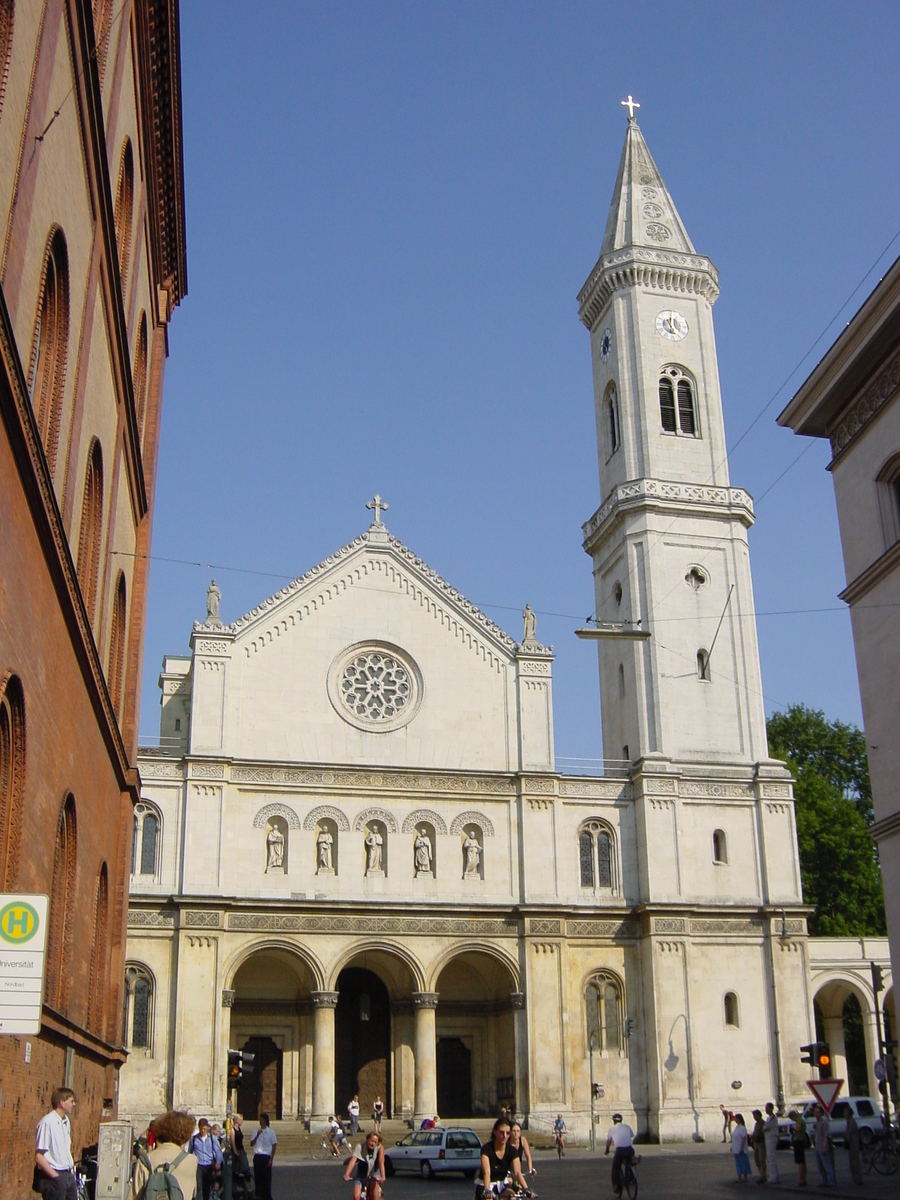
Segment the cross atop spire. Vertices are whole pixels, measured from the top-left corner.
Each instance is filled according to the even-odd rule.
[[[381,511],[386,511],[389,507],[388,503],[382,500],[379,494],[376,494],[372,500],[366,503],[367,510],[374,510],[374,517],[373,524],[378,525],[382,524],[380,517]]]
[[[633,123],[635,119],[634,116],[634,109],[642,107],[639,103],[633,100],[633,98],[629,93],[627,100],[621,101],[621,105],[628,108],[628,115],[629,123]]]

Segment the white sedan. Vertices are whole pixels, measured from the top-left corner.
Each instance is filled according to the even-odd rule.
[[[423,1178],[430,1179],[439,1171],[460,1171],[468,1178],[473,1178],[480,1167],[480,1141],[474,1130],[463,1128],[445,1128],[437,1126],[431,1129],[415,1131],[407,1135],[393,1147],[385,1148],[385,1171],[389,1177],[400,1171],[413,1171],[421,1174]]]

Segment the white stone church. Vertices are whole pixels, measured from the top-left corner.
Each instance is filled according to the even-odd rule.
[[[870,1036],[875,1002],[865,986],[867,957],[887,960],[886,943],[827,943],[817,952],[805,929],[790,775],[767,751],[747,534],[753,519],[752,498],[729,481],[712,314],[719,287],[713,263],[696,253],[631,114],[600,257],[580,294],[580,316],[591,334],[602,503],[582,529],[594,571],[604,753],[621,767],[599,778],[560,774],[554,760],[551,650],[538,642],[530,609],[518,644],[389,533],[377,496],[368,530],[234,623],[222,624],[214,584],[186,656],[164,659],[160,750],[141,752],[142,803],[136,813],[128,930],[127,1064],[121,1072],[120,1112],[141,1116],[172,1106],[224,1113],[228,1047],[255,1051],[258,1069],[237,1099],[242,1111],[319,1122],[358,1092],[364,1115],[378,1093],[392,1116],[464,1118],[511,1104],[535,1127],[548,1128],[559,1111],[582,1137],[589,1127],[591,1073],[603,1087],[598,1112],[622,1111],[637,1129],[665,1140],[718,1134],[721,1102],[744,1108],[805,1093],[799,1046],[814,1039],[815,994],[838,1001],[850,988],[866,1003]],[[840,1070],[843,1047],[832,1017],[832,1048]]]

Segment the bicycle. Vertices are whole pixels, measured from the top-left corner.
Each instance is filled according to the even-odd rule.
[[[635,1155],[634,1158],[623,1160],[621,1173],[622,1177],[622,1190],[613,1194],[620,1197],[624,1194],[631,1200],[636,1200],[638,1193],[638,1183],[634,1168],[641,1162],[641,1155]]]
[[[559,1161],[563,1157],[565,1152],[564,1147],[564,1134],[560,1131],[555,1131],[555,1145]]]
[[[317,1141],[312,1144],[310,1151],[311,1158],[316,1161],[326,1161],[332,1159],[343,1160],[341,1150],[347,1152],[343,1157],[350,1153],[350,1148],[345,1139],[336,1142],[326,1136],[321,1141]]]
[[[879,1173],[885,1175],[896,1174],[900,1168],[900,1155],[897,1148],[896,1137],[892,1130],[882,1138],[861,1148],[861,1158],[863,1171],[868,1174],[873,1167]]]

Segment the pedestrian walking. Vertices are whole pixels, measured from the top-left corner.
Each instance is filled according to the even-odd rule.
[[[742,1114],[737,1112],[734,1116],[731,1138],[731,1147],[734,1158],[738,1181],[745,1184],[749,1181],[751,1170],[748,1148],[749,1134]]]
[[[779,1177],[777,1161],[778,1127],[778,1119],[772,1102],[768,1102],[765,1106],[766,1115],[763,1126],[766,1155],[767,1184],[779,1184]]]
[[[795,1164],[798,1168],[798,1186],[807,1186],[807,1170],[805,1157],[807,1137],[807,1126],[802,1114],[794,1108],[788,1114],[792,1121],[791,1138]]]
[[[269,1115],[264,1112],[259,1114],[259,1127],[251,1137],[251,1145],[254,1149],[253,1166],[256,1200],[272,1200],[271,1186],[272,1182],[272,1169],[277,1143],[276,1135],[270,1127]]]
[[[197,1130],[190,1138],[188,1150],[197,1160],[197,1195],[204,1200],[209,1200],[214,1181],[221,1171],[223,1160],[222,1152],[217,1139],[212,1133],[208,1119],[202,1116],[198,1122]]]
[[[758,1173],[757,1184],[765,1184],[767,1177],[767,1160],[763,1116],[761,1110],[757,1109],[752,1112],[755,1123],[750,1138],[754,1153],[754,1157]]]
[[[862,1185],[863,1179],[861,1156],[861,1144],[859,1128],[851,1104],[845,1104],[844,1109],[846,1117],[846,1127],[844,1135],[844,1143],[848,1151],[851,1177],[855,1185]]]
[[[133,1193],[136,1200],[144,1200],[147,1183],[155,1168],[167,1165],[168,1171],[174,1175],[181,1189],[184,1200],[194,1200],[198,1183],[198,1164],[194,1155],[185,1151],[184,1147],[191,1138],[196,1124],[194,1116],[182,1111],[170,1111],[158,1117],[153,1121],[156,1137],[156,1144],[140,1154],[134,1166]]]
[[[381,1133],[384,1110],[384,1105],[380,1095],[377,1095],[373,1105],[372,1118],[375,1130],[380,1135]]]
[[[347,1106],[347,1111],[349,1118],[349,1132],[351,1136],[355,1135],[359,1127],[359,1118],[360,1108],[358,1094],[355,1094]]]
[[[733,1114],[724,1104],[720,1104],[720,1109],[722,1113],[723,1119],[722,1140],[723,1144],[728,1142],[731,1138],[733,1118]]]
[[[36,1129],[35,1148],[35,1166],[32,1190],[40,1193],[44,1200],[76,1200],[77,1191],[71,1147],[71,1131],[70,1118],[76,1106],[75,1094],[70,1088],[55,1088],[51,1095],[51,1111],[40,1119]]]
[[[830,1120],[821,1105],[815,1105],[814,1114],[816,1119],[815,1136],[815,1146],[817,1163],[821,1178],[820,1186],[835,1187],[835,1176],[830,1151]]]

